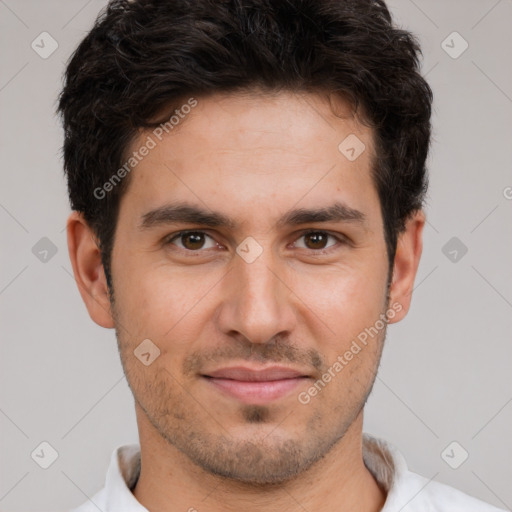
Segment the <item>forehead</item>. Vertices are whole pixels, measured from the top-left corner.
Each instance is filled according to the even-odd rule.
[[[151,139],[151,148],[132,171],[129,187],[122,201],[140,215],[167,203],[179,200],[232,214],[242,222],[249,212],[282,217],[283,209],[316,207],[339,200],[358,210],[368,209],[377,198],[370,174],[373,155],[372,131],[351,114],[350,106],[337,98],[333,104],[326,96],[283,92],[276,94],[219,94],[195,98],[196,106],[178,111],[166,129],[147,129],[132,143],[129,154],[139,149]],[[353,158],[354,151],[360,154]]]

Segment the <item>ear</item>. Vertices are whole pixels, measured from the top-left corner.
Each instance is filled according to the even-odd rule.
[[[110,305],[109,294],[101,258],[101,253],[99,249],[96,237],[81,213],[73,211],[70,215],[67,222],[67,238],[69,254],[76,282],[80,293],[92,320],[99,325],[106,328],[114,328],[114,323]]]
[[[395,323],[403,319],[409,310],[415,278],[419,264],[423,246],[422,235],[425,222],[425,215],[423,211],[419,210],[412,215],[406,223],[406,230],[399,235],[394,263],[392,280],[389,293],[390,307],[394,304],[399,304],[402,308],[393,308],[396,312],[394,317],[389,319],[389,323]]]

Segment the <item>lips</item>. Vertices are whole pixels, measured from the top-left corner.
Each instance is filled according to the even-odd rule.
[[[215,390],[222,394],[246,403],[261,404],[281,398],[287,395],[294,389],[310,377],[306,374],[294,369],[278,366],[274,366],[263,369],[256,369],[244,367],[238,367],[224,368],[209,372],[203,376],[208,384],[213,386]]]
[[[278,367],[273,367],[257,370],[241,367],[226,368],[213,371],[208,373],[207,376],[214,378],[231,379],[233,380],[255,382],[268,381],[273,381],[301,377],[306,376],[298,371],[284,367]]]

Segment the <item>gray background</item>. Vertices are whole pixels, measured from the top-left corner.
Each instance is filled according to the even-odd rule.
[[[511,234],[512,160],[512,0],[430,1],[395,0],[388,2],[397,22],[418,35],[424,51],[423,71],[435,93],[434,138],[429,164],[431,181],[423,252],[410,313],[402,323],[390,325],[380,373],[366,410],[365,431],[386,438],[403,452],[412,470],[440,482],[444,482],[498,506],[512,508],[512,441],[510,435],[512,415],[511,342],[512,322],[512,238]],[[0,511],[58,511],[80,504],[102,487],[113,448],[138,440],[132,398],[120,365],[113,331],[102,329],[90,320],[75,284],[67,251],[65,224],[69,209],[60,157],[62,131],[53,113],[65,62],[104,4],[104,0],[32,1],[0,0],[1,77],[0,82],[1,134],[1,167],[0,211],[1,231],[0,306],[2,337],[0,360]],[[40,468],[30,455],[45,440],[58,451],[58,459],[47,469]],[[60,46],[45,60],[30,47],[43,30],[49,32]],[[443,49],[442,42],[455,30],[470,44],[467,50],[455,59]],[[38,253],[36,244],[45,236],[55,245],[56,255]],[[461,445],[447,451],[452,466],[461,462],[464,448],[470,457],[455,470],[440,455],[454,440]],[[453,54],[461,49],[462,40],[451,35],[443,46]],[[457,245],[443,248],[453,236]],[[461,244],[468,248],[461,258]]]

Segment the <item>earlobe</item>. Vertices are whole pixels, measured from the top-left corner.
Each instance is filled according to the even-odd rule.
[[[76,282],[82,298],[93,321],[104,328],[113,328],[114,324],[111,311],[108,288],[101,259],[101,254],[94,234],[80,212],[74,211],[70,215],[67,222],[67,237],[69,254]]]
[[[389,319],[389,323],[395,323],[403,319],[409,310],[415,278],[419,264],[423,246],[422,239],[423,228],[425,223],[425,215],[423,211],[419,210],[412,215],[406,223],[406,227],[405,231],[401,233],[398,239],[396,252],[394,261],[393,276],[389,294],[390,299],[389,307],[396,305],[395,309],[400,311],[391,319]]]

